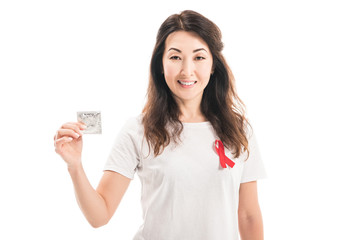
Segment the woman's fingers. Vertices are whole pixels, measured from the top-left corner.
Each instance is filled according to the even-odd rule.
[[[76,134],[71,134],[73,137],[78,138],[77,134],[78,135],[81,136],[83,135],[82,130],[86,129],[86,125],[80,122],[70,122],[63,124],[59,130],[57,132],[54,137],[54,141],[55,140],[62,137],[65,134],[73,132]],[[72,131],[68,131],[69,130],[70,130]]]
[[[58,131],[57,129],[56,139],[57,139],[61,138],[65,136],[67,137],[71,137],[75,139],[76,139],[83,135],[79,130],[76,131],[72,129],[59,129]]]
[[[81,130],[84,130],[86,127],[86,125],[79,122],[68,122],[70,123],[66,123],[61,126],[61,129],[71,129],[78,133],[80,135],[82,134]]]
[[[80,121],[75,123],[79,125],[79,126],[82,130],[86,129],[87,125],[86,127],[86,124]]]
[[[62,125],[56,132],[54,139],[55,152],[59,154],[68,165],[71,165],[75,163],[79,163],[81,160],[82,143],[83,145],[81,136],[83,135],[82,131],[87,127],[82,126],[83,122],[69,122]]]
[[[54,141],[62,137],[67,131],[61,131],[59,130],[66,129],[70,129],[72,130],[80,136],[82,136],[83,135],[82,130],[86,129],[86,125],[84,123],[80,122],[69,122],[64,124],[60,127],[60,128],[56,133],[54,136]],[[77,135],[73,136],[75,135],[72,136],[78,138],[78,136]]]
[[[65,143],[70,142],[74,139],[71,137],[63,137],[61,138],[60,138],[55,141],[55,145],[59,145]]]
[[[54,136],[54,146],[56,147],[65,143],[70,142],[74,139],[77,139],[83,135],[82,130],[86,129],[86,125],[82,122],[69,122],[64,124],[63,124],[60,129],[57,130],[55,135]]]
[[[59,153],[60,151],[61,146],[66,143],[70,142],[74,139],[71,137],[64,137],[60,138],[54,141],[56,142],[54,142],[55,148],[55,152]]]

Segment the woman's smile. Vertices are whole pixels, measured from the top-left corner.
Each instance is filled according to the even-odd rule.
[[[190,81],[178,80],[178,83],[184,88],[190,88],[194,87],[194,85],[198,82],[196,81]]]

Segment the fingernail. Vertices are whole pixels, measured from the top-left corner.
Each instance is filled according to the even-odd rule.
[[[75,133],[75,137],[76,135],[77,139],[80,135],[77,133]]]

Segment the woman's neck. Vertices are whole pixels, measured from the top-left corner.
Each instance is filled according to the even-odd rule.
[[[207,121],[206,117],[203,114],[200,107],[201,103],[201,99],[200,97],[196,99],[197,98],[185,101],[187,100],[184,100],[176,99],[180,110],[180,114],[179,119],[182,122],[190,122],[188,123],[195,122],[202,122]]]
[[[180,107],[181,113],[179,117],[179,120],[182,122],[190,122],[188,123],[197,122],[203,122],[207,121],[206,117],[203,114],[200,109],[200,108],[196,111],[189,111],[189,109],[181,109]]]

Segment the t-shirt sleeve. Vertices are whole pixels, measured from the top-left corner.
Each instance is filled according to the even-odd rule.
[[[248,148],[249,148],[250,153],[249,154],[249,158],[244,162],[243,175],[242,173],[241,183],[249,182],[259,180],[257,179],[267,178],[267,175],[262,159],[259,149],[257,140],[255,135],[253,131],[248,140],[249,144]]]
[[[136,118],[131,118],[127,120],[127,121],[119,132],[113,145],[103,170],[109,170],[117,172],[130,179],[134,179],[134,175],[140,162],[139,151],[139,136],[138,132],[139,128],[138,122]]]

